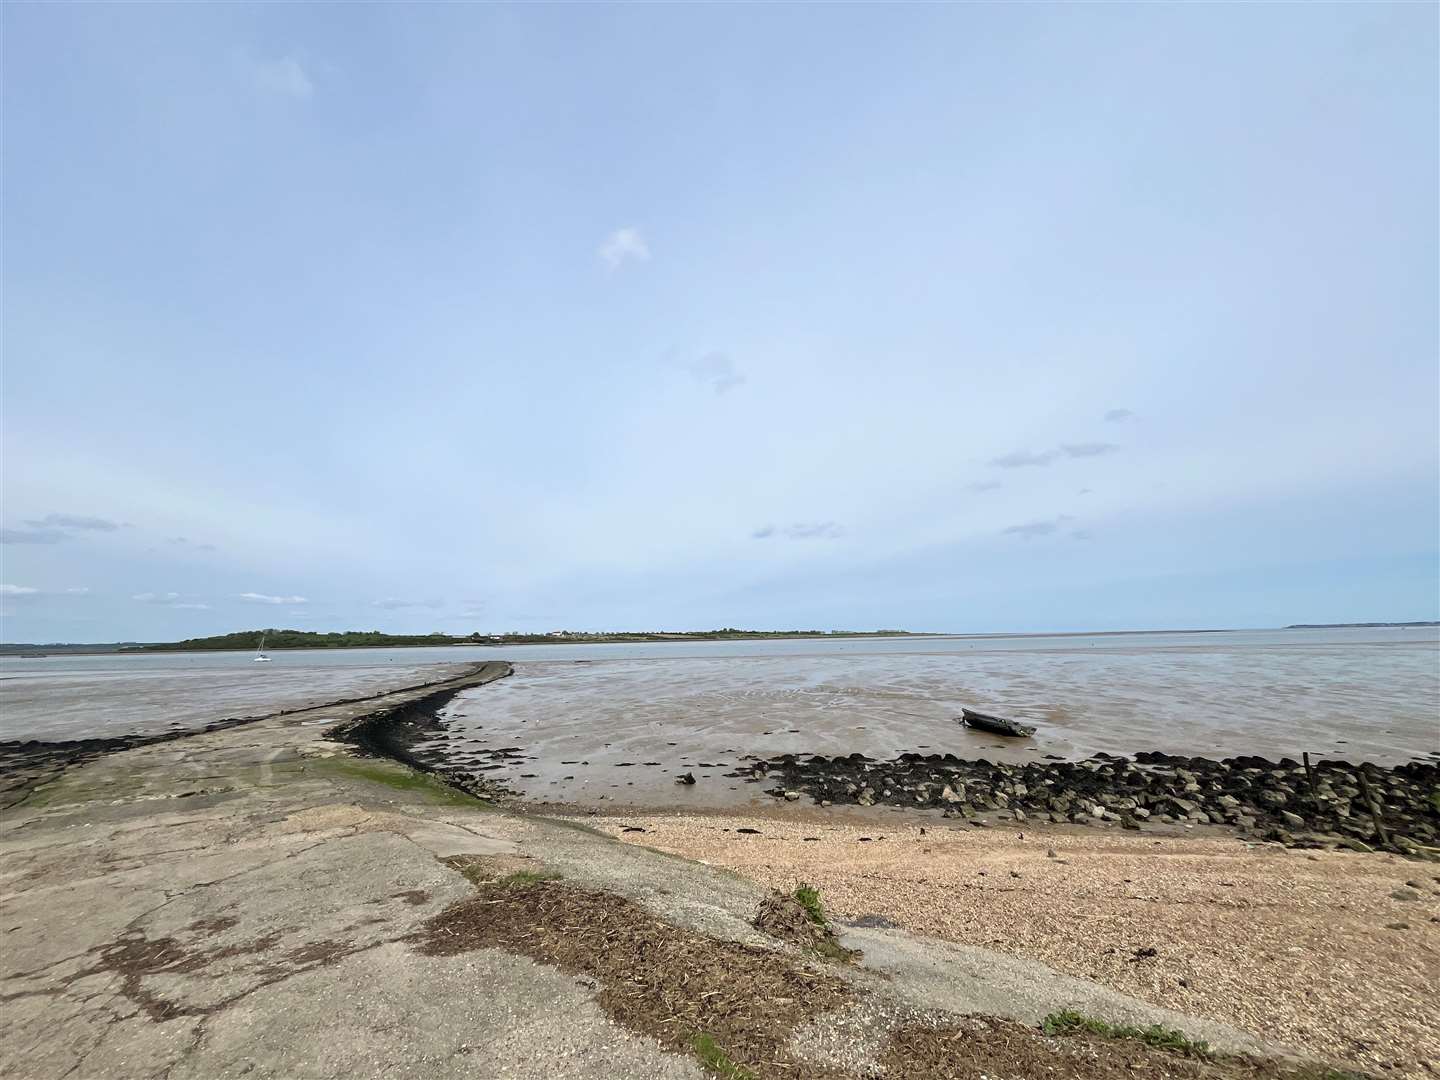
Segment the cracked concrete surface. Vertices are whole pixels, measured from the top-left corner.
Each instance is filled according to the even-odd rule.
[[[424,957],[408,941],[426,919],[472,891],[467,879],[440,860],[463,855],[505,856],[559,872],[567,882],[624,894],[668,921],[717,938],[780,949],[750,925],[761,892],[733,875],[567,825],[495,810],[397,764],[353,757],[350,748],[325,740],[329,725],[434,693],[434,685],[352,705],[333,705],[103,757],[72,769],[4,813],[0,844],[0,1078],[247,1078],[701,1076],[697,1063],[614,1025],[595,1002],[595,988],[529,960],[490,949],[451,957]],[[876,1014],[978,1008],[1023,1019],[1080,1001],[1089,1013],[1130,1021],[1177,1023],[1177,1016],[1032,964],[946,947],[891,931],[851,934],[871,959],[846,975],[864,989]],[[1253,1050],[1260,1044],[1243,1033],[1211,1024],[1202,1031],[1216,1046]],[[475,686],[505,673],[493,665],[450,682]]]

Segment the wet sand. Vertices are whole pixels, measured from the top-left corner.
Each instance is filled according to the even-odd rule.
[[[668,815],[586,816],[584,822],[622,840],[726,868],[760,884],[788,890],[802,880],[818,887],[831,914],[846,921],[878,916],[905,929],[1035,959],[1159,1005],[1227,1022],[1391,1076],[1440,1076],[1440,1030],[1435,1024],[1433,988],[1440,969],[1440,874],[1435,863],[1410,862],[1393,855],[1298,851],[1222,838],[1126,835],[1117,831],[954,827],[895,813],[857,817],[812,811],[739,817]],[[1420,899],[1397,899],[1392,893],[1409,889]]]

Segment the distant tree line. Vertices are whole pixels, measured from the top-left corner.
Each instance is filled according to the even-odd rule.
[[[228,650],[258,650],[263,637],[265,649],[400,647],[505,644],[548,644],[568,642],[628,642],[695,640],[733,640],[801,637],[898,636],[909,633],[905,631],[832,631],[810,630],[769,631],[742,630],[728,627],[715,630],[682,632],[603,632],[561,631],[537,634],[522,633],[453,635],[442,632],[404,635],[371,631],[317,632],[287,629],[251,630],[174,642],[128,646],[121,651]]]

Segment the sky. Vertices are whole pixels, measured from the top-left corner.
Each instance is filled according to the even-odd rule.
[[[3,9],[3,634],[6,641],[162,640],[262,627],[433,632],[812,627],[980,632],[1249,626],[1440,618],[1440,377],[1437,373],[1437,8],[1433,5],[9,5]]]

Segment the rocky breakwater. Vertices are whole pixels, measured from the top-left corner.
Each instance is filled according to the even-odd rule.
[[[1383,849],[1434,856],[1440,839],[1440,765],[1421,760],[1389,768],[1326,760],[1307,766],[1293,760],[1238,757],[1215,760],[1147,752],[1126,758],[1103,754],[1081,761],[1050,760],[1019,765],[961,759],[951,754],[906,753],[885,762],[857,753],[837,758],[786,754],[767,759],[746,758],[750,764],[729,775],[772,784],[767,793],[793,802],[807,796],[824,807],[832,804],[881,805],[934,810],[983,823],[988,819],[1120,826],[1135,829],[1164,825],[1209,825],[1230,827],[1243,834],[1297,846],[1328,845]]]
[[[500,780],[485,775],[531,759],[521,747],[486,748],[469,739],[452,735],[441,712],[464,688],[447,688],[392,709],[378,711],[327,730],[326,737],[348,743],[367,753],[396,760],[437,776],[452,786],[480,798],[494,800],[518,794]],[[486,662],[477,669],[474,685],[482,685],[511,675],[514,669],[507,661]]]

